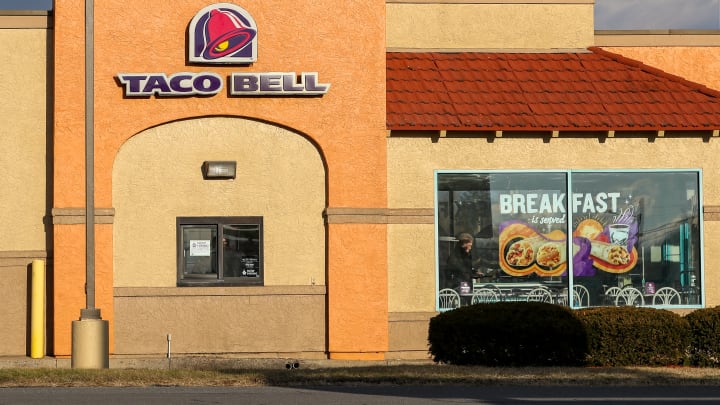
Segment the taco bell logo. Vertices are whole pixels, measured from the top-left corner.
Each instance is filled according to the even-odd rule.
[[[245,10],[237,5],[226,3],[218,3],[204,8],[195,15],[189,24],[189,40],[188,44],[189,62],[212,64],[248,64],[257,61],[257,26],[251,15]]]
[[[317,72],[302,72],[298,74],[286,71],[264,72],[231,72],[229,76],[210,71],[200,72],[184,71],[175,73],[153,72],[125,72],[117,74],[118,83],[124,88],[124,96],[144,98],[155,97],[211,97],[220,94],[227,83],[229,97],[266,96],[322,96],[329,91],[330,83],[321,83]],[[257,60],[257,26],[251,15],[241,7],[228,3],[218,3],[201,9],[192,19],[189,25],[187,50],[189,63],[216,64],[251,64]]]

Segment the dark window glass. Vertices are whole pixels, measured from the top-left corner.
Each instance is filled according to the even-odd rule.
[[[177,219],[178,239],[178,285],[232,285],[263,284],[264,275],[262,255],[262,217],[182,217]]]
[[[700,250],[699,173],[682,171],[656,172],[579,172],[572,175],[573,204],[574,210],[573,233],[576,250],[573,275],[575,284],[587,287],[591,305],[699,305],[701,301]],[[602,211],[594,209],[592,201],[599,196],[607,196],[608,208]]]
[[[700,171],[595,171],[550,171],[546,172],[436,172],[437,198],[438,306],[441,310],[474,303],[504,300],[543,301],[576,307],[611,305],[702,306],[700,244],[701,231],[699,210]]]

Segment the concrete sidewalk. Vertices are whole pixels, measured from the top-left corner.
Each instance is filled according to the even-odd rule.
[[[300,368],[311,369],[341,367],[362,367],[396,365],[428,365],[434,363],[430,360],[394,360],[372,361],[331,360],[323,359],[289,359],[273,358],[261,359],[234,358],[207,356],[182,356],[169,358],[163,357],[123,357],[109,356],[109,369],[277,369]],[[39,359],[35,359],[25,356],[9,356],[0,358],[0,369],[17,368],[71,368],[71,361],[69,357],[58,358],[47,356]]]

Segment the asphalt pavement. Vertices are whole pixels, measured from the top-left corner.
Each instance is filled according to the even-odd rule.
[[[286,404],[309,405],[371,405],[375,404],[390,405],[401,404],[416,405],[465,403],[472,404],[633,404],[720,404],[720,387],[607,387],[539,387],[507,386],[497,387],[415,386],[365,385],[353,387],[342,386],[302,387],[181,387],[115,388],[102,387],[86,388],[0,388],[0,404],[74,404],[78,405],[93,404],[113,405],[118,404],[236,404],[257,405]]]

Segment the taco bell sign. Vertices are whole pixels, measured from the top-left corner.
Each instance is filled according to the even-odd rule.
[[[205,7],[194,16],[189,25],[189,34],[188,51],[189,61],[194,63],[215,64],[248,64],[257,61],[257,27],[253,18],[247,11],[233,4],[222,3]]]
[[[249,65],[257,61],[258,41],[258,28],[252,16],[244,9],[236,5],[228,3],[218,3],[201,9],[192,19],[189,25],[187,50],[188,60],[191,64],[220,65]],[[225,86],[225,80],[216,72],[180,72],[171,74],[161,73],[117,73],[118,80],[123,87],[125,97],[171,97],[214,96],[221,92]],[[303,72],[298,75],[294,72],[235,72],[226,78],[230,96],[321,96],[328,92],[330,84],[320,83],[317,72]]]

